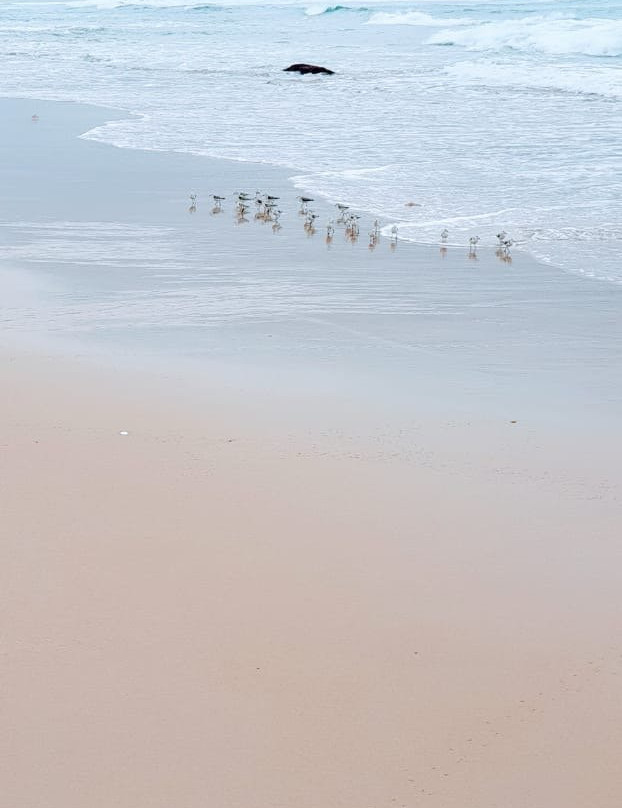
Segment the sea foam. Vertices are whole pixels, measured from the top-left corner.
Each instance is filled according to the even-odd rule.
[[[567,19],[555,17],[530,17],[496,22],[487,22],[469,27],[456,29],[450,28],[438,32],[428,37],[427,44],[460,46],[475,51],[500,51],[507,49],[556,55],[572,55],[577,54],[601,57],[616,57],[622,55],[622,20],[598,19]]]

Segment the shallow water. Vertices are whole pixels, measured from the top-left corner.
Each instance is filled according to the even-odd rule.
[[[0,49],[6,68],[1,93],[47,99],[69,99],[115,106],[138,113],[138,117],[97,127],[86,135],[115,145],[143,149],[173,150],[286,166],[298,188],[352,205],[399,226],[399,238],[434,244],[446,226],[452,242],[463,246],[471,235],[480,235],[483,246],[493,246],[496,233],[504,228],[522,249],[553,267],[622,284],[618,255],[622,246],[622,109],[622,2],[442,2],[347,2],[337,5],[306,2],[213,2],[174,0],[58,0],[54,2],[2,3]],[[301,77],[280,72],[282,67],[299,60],[326,64],[337,71],[334,77]]]

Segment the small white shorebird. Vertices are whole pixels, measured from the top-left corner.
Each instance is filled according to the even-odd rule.
[[[337,203],[336,207],[338,210],[339,215],[337,219],[337,223],[343,224],[346,220],[346,213],[349,209],[349,206]]]
[[[358,238],[359,232],[359,226],[358,221],[360,216],[352,214],[351,213],[345,221],[346,228],[346,235],[352,239]]]
[[[319,216],[311,211],[306,212],[304,227],[307,232],[315,232],[315,221]]]
[[[196,212],[197,208],[197,195],[196,193],[192,193],[189,198],[191,203],[189,208],[189,212],[192,213]]]
[[[446,228],[441,232],[440,237],[442,243],[446,243],[449,237],[449,232]]]
[[[397,241],[398,233],[398,229],[397,225],[394,224],[391,229],[391,233],[393,241]]]
[[[309,211],[306,215],[304,226],[304,230],[305,230],[308,236],[313,236],[316,232],[315,221],[319,216]]]
[[[305,216],[308,212],[308,204],[315,199],[303,196],[300,196],[297,198],[300,203],[300,208],[299,213]]]
[[[477,246],[480,240],[480,236],[473,236],[469,238],[469,252],[468,254],[470,258],[475,259],[477,258]]]
[[[257,208],[257,212],[255,215],[255,219],[267,222],[272,221],[274,217],[274,212],[276,208],[276,202],[272,201],[258,199],[256,200]]]
[[[502,231],[496,234],[497,241],[499,246],[502,246],[504,242],[508,237],[507,231],[503,230]]]

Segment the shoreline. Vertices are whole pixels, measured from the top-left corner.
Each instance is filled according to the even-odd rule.
[[[416,410],[456,417],[529,418],[555,429],[558,422],[573,428],[584,422],[586,409],[594,413],[591,423],[604,431],[616,422],[622,391],[609,371],[621,358],[616,338],[622,298],[603,282],[565,276],[520,257],[509,267],[482,250],[477,263],[451,249],[446,255],[405,243],[392,253],[386,240],[373,253],[367,249],[363,224],[361,243],[353,247],[338,237],[328,250],[321,230],[312,239],[305,236],[289,188],[282,232],[274,234],[252,222],[239,227],[228,210],[221,217],[211,217],[201,196],[196,216],[187,215],[188,190],[275,188],[280,194],[289,184],[284,171],[176,154],[115,149],[94,141],[77,140],[67,129],[67,116],[78,131],[102,110],[49,102],[49,112],[33,127],[29,125],[29,100],[11,107],[4,160],[18,144],[23,164],[7,173],[3,201],[7,214],[0,230],[0,246],[5,284],[4,339],[31,339],[48,348],[56,341],[60,349],[143,365],[162,364],[196,375],[207,362],[215,373],[255,379],[261,389],[263,377],[362,400],[394,410],[416,403]]]
[[[300,173],[301,169],[294,166],[281,165],[276,163],[247,161],[241,158],[219,156],[193,151],[185,151],[173,149],[161,149],[120,145],[104,138],[88,137],[92,132],[121,120],[129,120],[133,118],[148,118],[150,114],[122,108],[75,101],[30,98],[21,96],[0,96],[0,103],[15,101],[37,104],[66,105],[114,113],[119,117],[112,117],[94,125],[77,136],[81,140],[123,151],[133,151],[173,156],[178,155],[195,160],[247,166],[252,166],[255,171],[277,174],[287,175],[287,181],[295,191],[305,191],[307,186],[294,182],[305,177],[307,172]],[[519,257],[544,269],[599,284],[619,286],[622,282],[616,280],[600,278],[585,270],[577,272],[555,264],[553,260],[541,258],[530,252],[522,252],[520,243],[515,245]],[[398,234],[398,240],[403,248],[413,248],[419,250],[436,251],[443,246],[448,250],[465,252],[469,248],[467,243],[448,243],[444,245],[436,241],[423,241],[402,236]],[[364,209],[352,208],[364,212],[370,221],[377,217],[385,223],[381,226],[381,237],[390,241],[390,228],[397,217],[379,213],[374,209]],[[330,214],[335,204],[328,196],[322,195],[321,205]],[[480,253],[486,252],[489,259],[494,253],[494,245],[490,244],[480,246]],[[411,222],[403,222],[407,226],[412,226]]]

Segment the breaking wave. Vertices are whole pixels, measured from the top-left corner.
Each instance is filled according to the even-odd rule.
[[[310,6],[305,9],[305,14],[308,16],[316,16],[344,11],[367,11],[367,7],[357,7],[342,5],[329,5],[319,4]]]
[[[551,17],[525,18],[483,23],[466,28],[441,30],[428,38],[427,44],[460,46],[473,51],[501,51],[507,49],[556,55],[584,55],[596,57],[617,57],[622,55],[622,20],[588,18],[583,20]]]

